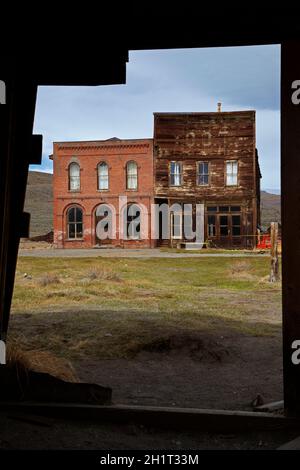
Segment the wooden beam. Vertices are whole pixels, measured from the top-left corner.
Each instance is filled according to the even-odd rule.
[[[299,419],[286,417],[276,414],[256,412],[201,409],[147,406],[116,405],[108,406],[65,403],[10,402],[0,402],[0,409],[9,412],[17,412],[28,413],[37,416],[48,416],[76,420],[86,420],[92,422],[107,422],[126,423],[133,422],[158,428],[177,429],[194,429],[207,432],[243,432],[261,430],[298,429],[300,424]]]
[[[40,152],[41,138],[32,139],[32,133],[37,87],[37,83],[22,74],[20,70],[6,70],[7,76],[6,81],[6,103],[4,107],[2,119],[0,119],[1,126],[0,139],[0,185],[1,189],[0,196],[0,271],[0,339],[5,341],[7,332],[17,259],[20,236],[27,232],[21,233],[28,223],[28,217],[24,217],[23,212],[29,163],[31,159],[30,157],[33,147],[36,148],[34,158]]]
[[[262,405],[260,405],[254,408],[254,411],[267,412],[272,412],[279,411],[284,409],[284,402],[283,400],[279,400],[281,401],[272,402]]]
[[[277,450],[300,450],[300,438],[299,436],[293,440],[286,443],[280,446]]]
[[[283,293],[283,359],[285,412],[290,415],[300,415],[300,364],[293,363],[292,358],[296,341],[300,339],[300,277],[299,273],[300,259],[300,104],[296,103],[293,84],[296,80],[300,80],[300,41],[283,42],[281,52],[281,172],[282,178],[281,182],[282,200],[282,271]]]

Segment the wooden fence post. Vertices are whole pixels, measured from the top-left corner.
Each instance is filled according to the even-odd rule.
[[[271,282],[275,282],[279,280],[280,279],[279,272],[278,250],[278,222],[272,222],[271,225],[271,269],[269,281]]]

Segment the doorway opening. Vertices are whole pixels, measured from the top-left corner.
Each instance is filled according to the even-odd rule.
[[[18,331],[28,332],[20,341],[26,349],[49,347],[53,353],[71,361],[80,379],[112,386],[116,401],[134,404],[193,406],[205,408],[252,409],[252,403],[259,394],[269,401],[282,399],[281,358],[281,287],[268,283],[269,253],[255,251],[258,224],[265,231],[271,222],[280,221],[279,190],[279,46],[244,48],[133,52],[129,60],[127,86],[72,89],[62,87],[40,88],[36,116],[36,130],[46,136],[44,170],[51,172],[54,161],[54,178],[51,173],[47,177],[55,192],[55,211],[49,199],[47,215],[53,211],[55,220],[48,222],[58,236],[52,244],[37,245],[28,240],[21,243],[13,307],[11,334],[18,335]],[[175,212],[170,215],[170,240],[162,236],[163,218],[159,215],[159,238],[152,243],[144,237],[144,224],[138,219],[144,212],[128,214],[129,207],[150,207],[155,201],[171,206],[173,202],[204,203],[205,248],[189,251],[183,248],[184,218]],[[127,239],[122,246],[119,238],[115,244],[110,237],[99,241],[96,226],[112,214],[111,205],[115,208],[116,224],[124,229]],[[38,210],[43,192],[36,194],[38,174],[31,172],[29,181],[27,207],[37,208],[33,220],[44,217]],[[258,195],[253,176],[255,169],[255,145],[259,150],[262,178],[262,192]],[[169,133],[153,134],[153,112],[169,127]],[[255,133],[252,127],[239,116],[256,110]],[[55,127],[53,118],[63,103],[65,110],[59,127]],[[252,216],[262,197],[262,219]],[[245,83],[243,68],[248,64],[252,74]],[[262,72],[254,86],[253,65]],[[127,214],[126,226],[119,223],[125,206]],[[265,97],[265,84],[271,81],[269,99]],[[217,64],[222,55],[223,80]],[[252,149],[252,160],[247,161],[248,144]],[[57,144],[52,161],[46,158],[53,153],[53,141]],[[147,211],[148,233],[151,229],[151,218]],[[119,204],[119,197],[127,196],[126,203]],[[73,185],[67,183],[69,167]],[[110,229],[107,221],[102,228],[107,233]],[[222,111],[217,110],[218,101],[222,99]],[[193,63],[196,79],[189,71]],[[233,80],[233,75],[238,77],[240,88]],[[107,114],[99,121],[104,108]],[[197,79],[204,74],[206,82]],[[200,83],[204,91],[198,94]],[[154,146],[159,139],[159,150]],[[94,249],[98,244],[102,251]]]

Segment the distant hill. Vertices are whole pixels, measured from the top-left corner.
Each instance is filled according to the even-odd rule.
[[[265,191],[261,191],[261,224],[263,228],[267,228],[271,222],[281,222],[281,200],[280,195],[274,194],[269,193]]]
[[[48,233],[53,227],[52,200],[53,202],[52,183],[52,174],[40,172],[35,172],[29,172],[26,195],[25,206],[25,211],[26,211],[31,213],[30,234],[31,237]]]
[[[26,195],[25,210],[31,213],[31,225],[30,236],[43,235],[53,229],[52,200],[53,202],[52,185],[52,174],[37,172],[29,172],[28,182]],[[281,221],[280,195],[272,194],[262,190],[261,195],[262,227],[266,227],[273,221]]]

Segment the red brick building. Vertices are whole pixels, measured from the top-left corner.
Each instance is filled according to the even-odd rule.
[[[60,142],[55,142],[52,155],[54,170],[53,190],[54,204],[54,245],[58,248],[73,248],[94,247],[100,245],[151,247],[150,220],[151,204],[153,200],[153,139],[144,139],[122,140],[115,138],[104,141]],[[109,215],[112,219],[112,224],[104,223]],[[97,229],[105,218],[100,235]],[[137,221],[129,226],[129,221]],[[102,236],[107,231],[107,236]]]

